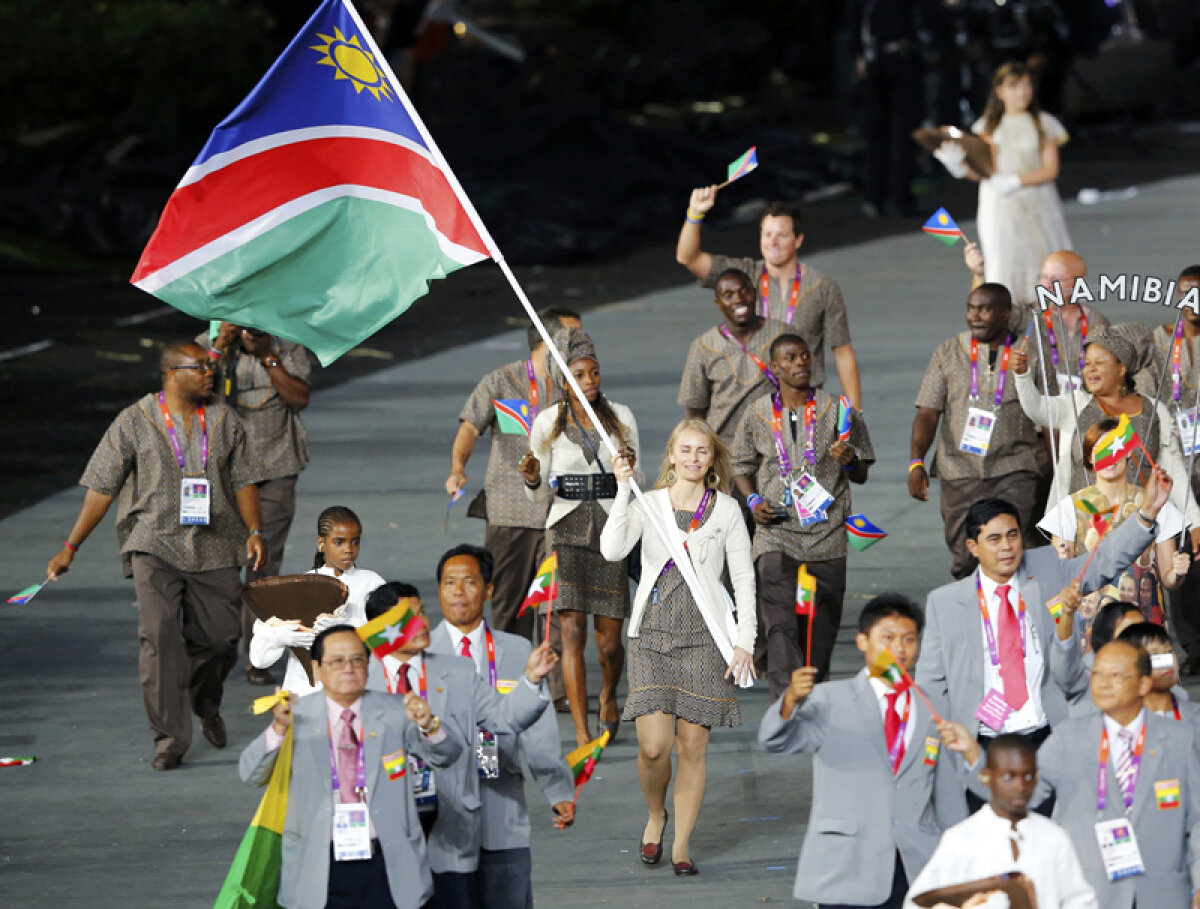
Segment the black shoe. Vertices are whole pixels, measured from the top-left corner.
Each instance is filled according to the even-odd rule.
[[[174,753],[167,752],[156,754],[152,762],[151,768],[156,771],[168,771],[177,768],[181,762],[181,755]]]
[[[675,876],[694,876],[698,874],[698,867],[692,861],[685,861],[681,862],[672,862]]]
[[[276,684],[276,679],[269,670],[248,666],[245,673],[247,681],[252,685],[269,686]]]
[[[663,827],[658,842],[655,844],[640,842],[640,858],[643,864],[652,866],[658,864],[661,859],[663,852],[663,842],[665,838],[665,830],[669,819],[669,815],[664,808],[664,816]]]
[[[221,749],[225,748],[227,744],[227,734],[224,721],[219,713],[215,716],[210,718],[201,718],[201,728],[205,739],[216,748]]]

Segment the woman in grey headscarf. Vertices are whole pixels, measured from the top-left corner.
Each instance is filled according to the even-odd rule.
[[[559,615],[562,637],[562,670],[578,744],[584,744],[594,738],[588,726],[585,651],[588,614],[592,615],[603,680],[599,698],[599,726],[615,738],[620,715],[616,701],[616,688],[624,663],[622,624],[631,612],[626,562],[607,562],[600,553],[600,536],[617,490],[615,477],[605,467],[609,460],[598,432],[552,358],[547,362],[550,379],[563,393],[558,405],[539,412],[531,431],[529,450],[518,465],[531,500],[551,503],[547,520],[547,549],[558,554],[557,595],[553,608]],[[606,399],[600,390],[600,371],[594,345],[584,330],[574,328],[555,334],[556,346],[609,437],[636,462],[638,447],[637,423],[628,407]]]

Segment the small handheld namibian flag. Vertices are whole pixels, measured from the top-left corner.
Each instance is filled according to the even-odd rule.
[[[863,551],[888,535],[884,530],[871,522],[863,513],[848,516],[845,522],[849,544],[858,551]]]
[[[870,677],[880,679],[889,687],[894,689],[898,688],[902,690],[912,684],[907,675],[888,648],[885,648],[883,652],[873,661],[869,668]]]
[[[1140,444],[1140,440],[1126,414],[1121,414],[1117,427],[1100,438],[1096,443],[1093,450],[1093,460],[1095,470],[1102,470],[1117,463],[1121,458],[1130,454],[1134,447]]]
[[[382,764],[387,775],[390,780],[396,780],[405,776],[406,770],[406,756],[404,750],[401,749],[382,757]]]
[[[37,758],[30,756],[23,756],[21,757],[0,757],[0,767],[24,766],[33,764]]]
[[[758,164],[756,153],[756,146],[752,146],[747,152],[728,165],[726,185],[748,174],[757,168]]]
[[[530,409],[528,401],[524,399],[492,399],[497,418],[497,426],[502,434],[520,434],[529,435],[531,430]]]
[[[839,402],[837,416],[837,437],[838,441],[849,441],[851,430],[851,416],[854,409],[845,395],[839,397]]]
[[[802,564],[798,567],[797,578],[795,615],[807,616],[815,613],[815,603],[817,582],[815,578],[807,572],[806,565]]]
[[[406,645],[427,626],[424,617],[413,609],[414,598],[404,597],[397,602],[396,606],[356,629],[358,635],[367,645],[377,658],[381,659]]]
[[[577,748],[569,753],[565,759],[571,770],[575,786],[577,790],[589,780],[594,772],[595,766],[609,741],[609,731],[605,730],[599,737]]]
[[[966,240],[960,229],[944,207],[937,210],[926,222],[923,226],[923,231],[936,238],[947,245],[952,246],[961,238]]]
[[[24,589],[15,595],[6,600],[7,604],[18,605],[24,605],[31,601],[42,589],[46,585],[47,581],[42,581],[41,583],[33,585]]]
[[[550,556],[544,560],[531,584],[526,596],[518,612],[518,616],[522,615],[528,609],[553,600],[557,597],[557,554],[553,551]]]

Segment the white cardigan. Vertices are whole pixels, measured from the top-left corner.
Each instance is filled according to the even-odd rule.
[[[1031,421],[1041,426],[1060,430],[1057,473],[1057,491],[1060,498],[1078,490],[1071,488],[1076,427],[1075,414],[1092,402],[1093,396],[1085,390],[1074,390],[1075,402],[1074,407],[1063,395],[1046,397],[1036,388],[1031,370],[1022,375],[1014,374],[1017,392],[1022,408]],[[1169,501],[1185,515],[1188,525],[1200,528],[1200,510],[1192,493],[1187,471],[1187,460],[1182,456],[1176,423],[1168,409],[1159,401],[1156,418],[1159,427],[1160,449],[1154,454],[1156,462],[1171,479],[1173,483]]]
[[[706,601],[697,605],[713,638],[727,663],[732,662],[734,645],[752,655],[757,631],[755,579],[750,540],[739,506],[730,496],[718,492],[708,521],[690,535],[678,529],[667,488],[648,491],[645,496],[668,532],[676,532],[681,543],[688,540],[688,550]],[[640,538],[642,571],[628,628],[628,637],[637,637],[647,601],[670,554],[646,518],[641,502],[630,503],[630,484],[621,483],[600,540],[601,553],[611,562],[626,557]],[[732,582],[737,610],[736,641],[728,628],[729,601],[721,581],[722,570],[727,563]]]
[[[525,486],[526,495],[534,502],[544,502],[553,494],[549,486],[549,475],[612,473],[610,456],[601,440],[598,446],[598,459],[588,463],[580,446],[561,433],[550,443],[549,438],[559,411],[558,405],[538,413],[531,430],[530,447],[540,462],[541,478],[536,490]],[[610,400],[609,404],[620,422],[626,429],[625,444],[633,449],[636,459],[640,462],[640,450],[637,424],[632,412],[627,406]],[[581,504],[581,500],[567,500],[554,495],[545,526],[551,527]],[[606,512],[611,510],[613,499],[598,499],[599,504]]]

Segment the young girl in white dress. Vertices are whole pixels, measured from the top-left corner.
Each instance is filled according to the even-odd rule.
[[[1032,300],[1043,260],[1052,252],[1073,249],[1055,183],[1059,170],[1059,148],[1069,139],[1065,129],[1055,117],[1039,109],[1027,66],[1014,61],[1001,66],[993,76],[992,91],[982,116],[971,128],[992,146],[994,174],[989,179],[971,170],[967,176],[980,182],[977,227],[985,264],[985,281],[1004,284],[1018,301]]]

